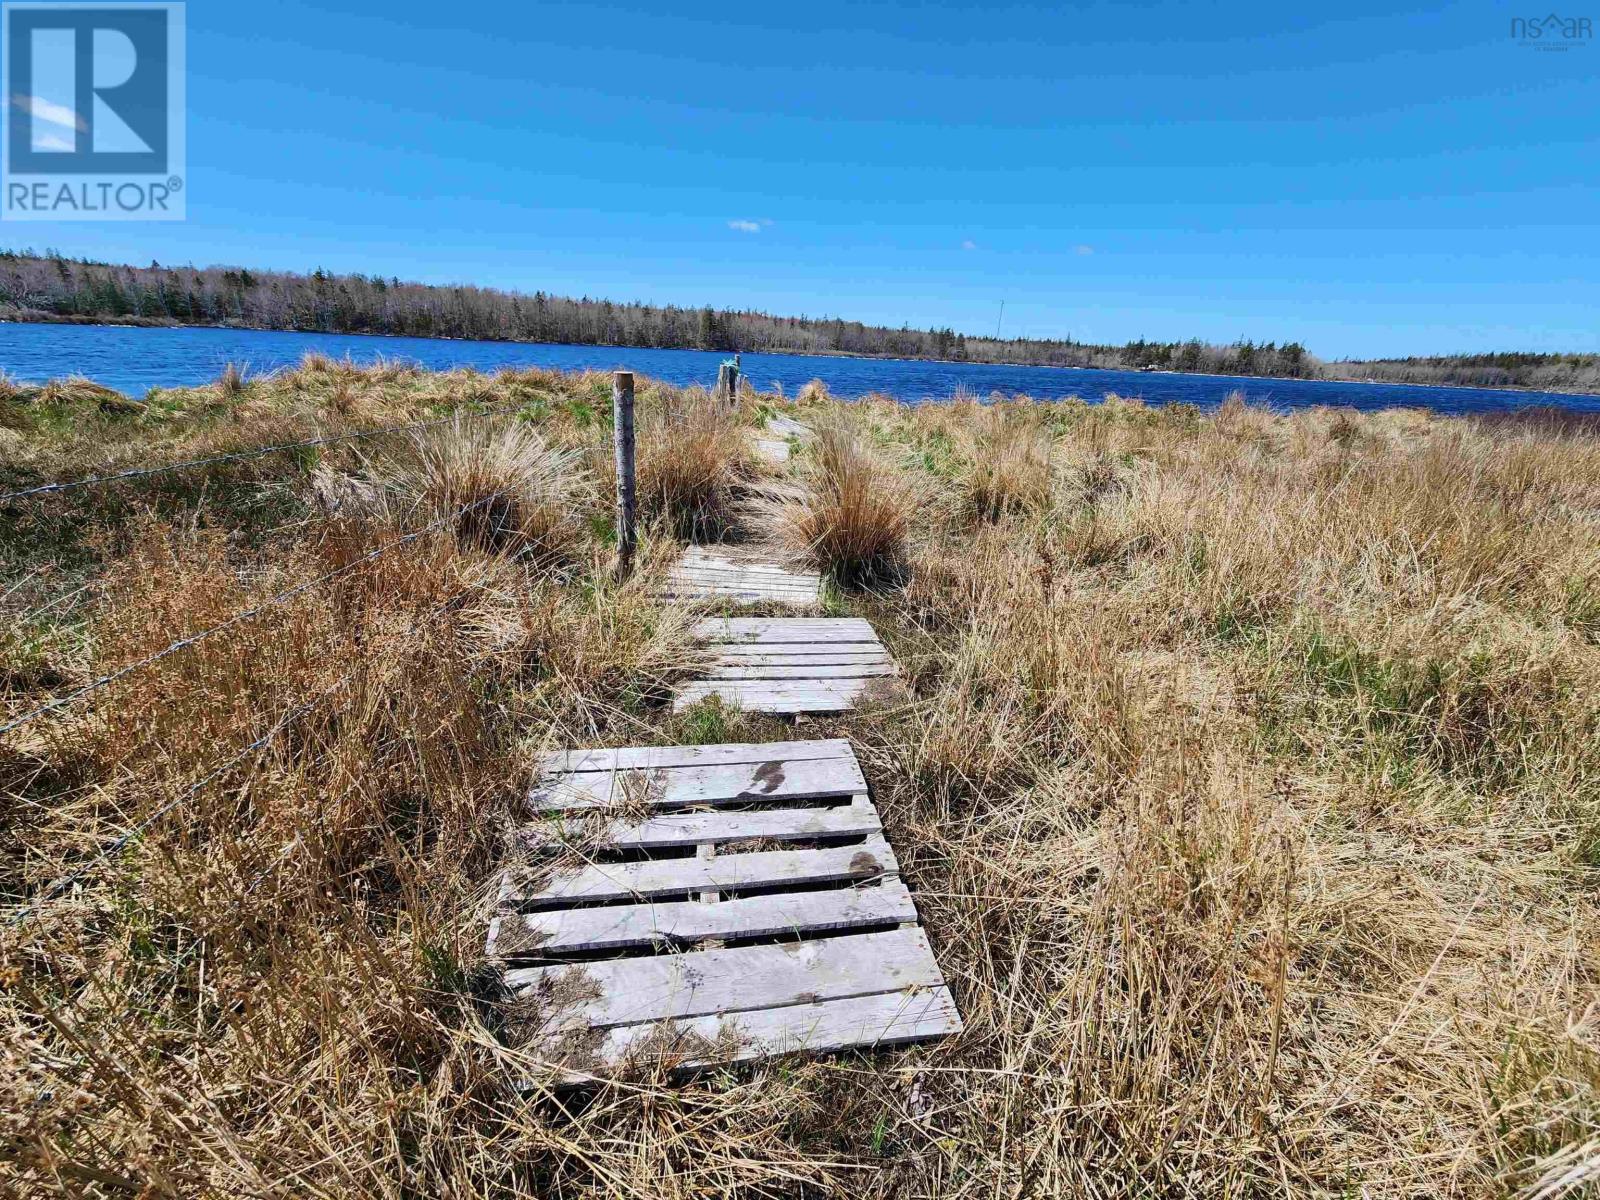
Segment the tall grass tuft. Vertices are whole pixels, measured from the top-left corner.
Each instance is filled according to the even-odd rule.
[[[959,480],[964,508],[977,519],[993,521],[1012,514],[1037,511],[1048,505],[1051,494],[1051,459],[1052,443],[1049,433],[1024,419],[995,417],[988,422],[991,428],[977,435],[971,456],[960,472]]]
[[[537,429],[529,425],[466,416],[442,427],[411,432],[403,448],[374,463],[375,473],[399,501],[437,520],[459,512],[454,526],[462,545],[484,552],[517,554],[548,562],[569,558],[579,534],[574,505],[589,485],[575,452],[554,448]]]
[[[796,395],[796,403],[803,405],[819,404],[825,402],[831,397],[826,384],[823,380],[814,378],[801,386]]]
[[[740,485],[751,476],[748,435],[743,410],[719,401],[703,389],[667,389],[651,386],[641,395],[637,421],[637,490],[641,515],[663,522],[676,536],[686,540],[719,539],[733,528]]]
[[[878,459],[843,417],[834,416],[817,424],[810,448],[810,469],[799,490],[776,492],[762,505],[762,519],[779,539],[848,588],[898,583],[906,563],[907,540],[916,506],[910,482]]]
[[[230,360],[226,365],[217,382],[217,389],[226,398],[236,398],[244,393],[246,384],[246,370]]]

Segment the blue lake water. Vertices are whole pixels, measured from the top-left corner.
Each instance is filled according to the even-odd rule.
[[[411,361],[429,368],[473,367],[484,370],[529,366],[574,370],[624,368],[676,384],[711,384],[725,355],[717,352],[191,328],[167,329],[0,323],[0,369],[14,379],[32,382],[78,374],[139,398],[153,387],[193,386],[214,380],[231,361],[257,374],[292,366],[311,350],[365,364],[382,359]],[[1546,404],[1600,413],[1600,396],[1576,396],[1520,391],[956,363],[755,353],[743,355],[743,370],[757,388],[793,394],[810,379],[822,379],[835,395],[851,398],[879,392],[909,403],[948,398],[959,389],[985,397],[994,391],[1052,399],[1074,395],[1093,401],[1111,392],[1156,403],[1185,402],[1214,408],[1233,390],[1242,390],[1251,401],[1287,408],[1327,405],[1371,409],[1399,406],[1424,407],[1451,413],[1492,412]]]

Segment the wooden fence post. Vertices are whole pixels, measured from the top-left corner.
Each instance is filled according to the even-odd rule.
[[[637,509],[635,464],[634,378],[632,372],[618,371],[614,373],[612,394],[613,404],[616,483],[616,525],[618,552],[618,578],[625,580],[632,572],[637,544]]]
[[[732,405],[737,404],[741,369],[740,362],[740,355],[736,353],[731,361],[724,361],[719,366],[717,381],[713,393],[716,398]]]

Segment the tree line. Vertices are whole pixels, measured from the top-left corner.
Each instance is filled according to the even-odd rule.
[[[1527,388],[1550,392],[1600,393],[1600,354],[1499,352],[1495,353],[1418,357],[1329,364],[1329,377],[1425,385],[1506,388]]]
[[[0,250],[0,319],[198,325],[315,332],[736,351],[838,354],[979,362],[1306,378],[1378,378],[1400,382],[1449,382],[1573,389],[1600,383],[1600,360],[1595,356],[1491,355],[1362,363],[1324,363],[1298,343],[1239,341],[1228,345],[1138,340],[1119,347],[1072,340],[970,336],[948,328],[898,329],[835,318],[783,317],[758,311],[627,303],[474,287],[428,285],[373,275],[261,271],[223,266],[119,265],[26,250]]]

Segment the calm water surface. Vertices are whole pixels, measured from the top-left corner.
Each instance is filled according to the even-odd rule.
[[[214,380],[230,361],[244,365],[253,375],[292,366],[311,350],[365,364],[381,359],[410,361],[429,368],[473,367],[484,370],[530,366],[572,370],[625,368],[676,384],[712,383],[723,354],[714,352],[210,329],[164,329],[0,323],[0,369],[12,378],[32,382],[78,374],[139,398],[153,387],[193,386]],[[1110,392],[1158,403],[1183,402],[1214,408],[1233,390],[1243,390],[1250,400],[1285,408],[1335,404],[1365,409],[1399,406],[1424,407],[1450,413],[1501,411],[1545,403],[1600,413],[1600,396],[1574,396],[1520,391],[1291,380],[775,354],[745,354],[744,371],[756,387],[793,394],[810,379],[822,379],[833,394],[849,398],[880,392],[909,403],[946,398],[961,388],[984,397],[995,391],[1052,399],[1072,395],[1095,400]]]

